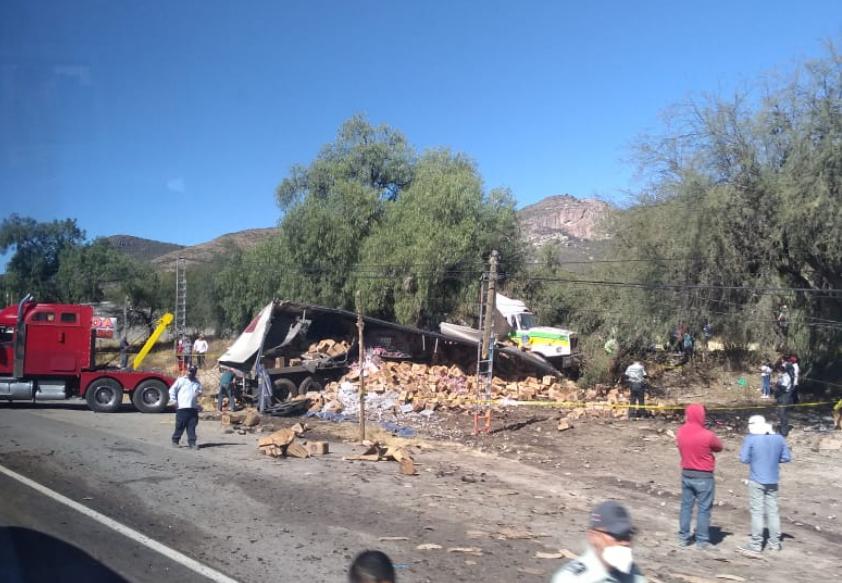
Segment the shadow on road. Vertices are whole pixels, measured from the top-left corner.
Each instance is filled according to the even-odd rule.
[[[14,409],[41,410],[61,410],[90,411],[83,399],[74,399],[66,402],[34,402],[28,401],[0,402],[4,407]],[[124,403],[120,405],[117,411],[110,413],[102,413],[107,415],[118,413],[137,413],[138,411],[131,404]],[[163,413],[172,412],[166,409]]]
[[[244,446],[248,444],[233,443],[217,442],[211,442],[209,443],[202,443],[198,444],[198,449],[204,449],[217,447],[236,446]]]
[[[12,583],[34,583],[82,581],[92,583],[119,583],[128,581],[80,549],[59,539],[46,534],[22,527],[0,527],[0,581]]]

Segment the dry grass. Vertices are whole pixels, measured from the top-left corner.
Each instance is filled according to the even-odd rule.
[[[171,376],[179,376],[174,348],[171,341],[157,343],[146,357],[141,365],[140,370],[154,370],[166,373]],[[205,368],[199,371],[199,378],[202,383],[218,383],[219,375],[216,362],[223,352],[234,341],[227,339],[211,339],[205,361]],[[105,347],[97,346],[97,364],[110,364],[115,365],[119,364],[119,350],[115,347]],[[129,362],[135,356],[131,353]]]

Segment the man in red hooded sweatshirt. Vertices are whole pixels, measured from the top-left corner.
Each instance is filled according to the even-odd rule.
[[[714,499],[714,475],[715,461],[714,452],[722,451],[722,443],[714,433],[705,428],[705,408],[700,404],[689,404],[685,412],[685,422],[676,433],[676,442],[681,456],[682,478],[682,491],[679,524],[679,545],[684,547],[691,545],[691,522],[694,503],[698,505],[698,510],[695,537],[697,548],[704,550],[711,548],[709,537],[710,514]]]

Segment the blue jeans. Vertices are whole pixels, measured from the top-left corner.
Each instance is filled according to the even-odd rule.
[[[224,398],[228,397],[229,409],[232,412],[236,410],[236,405],[235,388],[233,384],[226,386],[220,386],[217,401],[217,407],[218,411],[222,411],[223,403]]]
[[[769,376],[761,376],[762,384],[762,395],[767,397],[771,395],[770,378]]]
[[[696,529],[696,544],[709,543],[709,532],[711,508],[714,500],[715,487],[713,478],[694,478],[682,476],[682,484],[681,507],[679,521],[679,540],[685,544],[689,544],[691,536],[690,530],[694,503],[698,503],[698,509]]]

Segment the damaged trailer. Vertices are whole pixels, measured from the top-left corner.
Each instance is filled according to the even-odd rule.
[[[304,395],[310,391],[320,391],[327,383],[339,380],[359,358],[356,323],[358,314],[350,311],[282,300],[276,300],[264,307],[219,359],[219,365],[234,369],[243,375],[241,397],[258,405],[261,381],[272,390],[263,391],[268,402],[260,403],[262,410],[278,407],[291,398]],[[459,364],[467,370],[476,370],[476,339],[455,337],[364,316],[364,342],[367,354],[376,355],[383,360],[406,361],[433,364]],[[495,369],[502,376],[517,376],[525,371],[535,374],[562,376],[555,367],[538,356],[510,347],[497,347]]]

